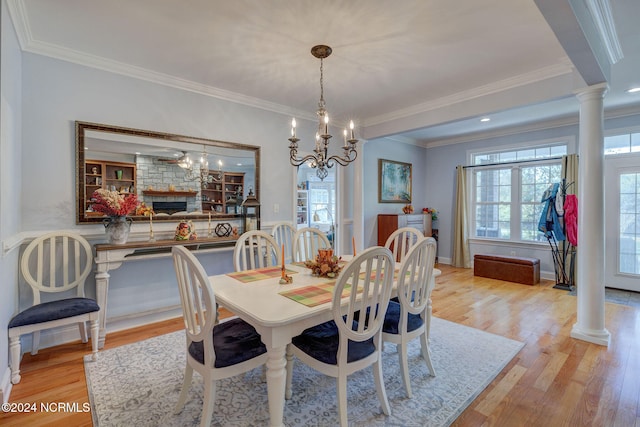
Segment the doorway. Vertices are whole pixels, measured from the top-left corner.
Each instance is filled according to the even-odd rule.
[[[296,201],[296,207],[297,229],[308,227],[316,228],[326,233],[333,249],[337,240],[337,176],[335,167],[328,169],[328,175],[324,180],[320,180],[316,174],[316,169],[312,168],[305,163],[298,168],[297,175],[296,190],[297,194]]]

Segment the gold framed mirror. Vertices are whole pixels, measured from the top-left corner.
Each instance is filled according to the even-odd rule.
[[[77,224],[102,222],[105,217],[102,213],[92,211],[93,193],[99,188],[117,191],[121,194],[136,194],[140,203],[154,210],[154,221],[174,221],[178,219],[203,219],[222,220],[241,217],[241,204],[251,189],[259,200],[260,190],[260,147],[251,145],[94,123],[76,121],[76,174]],[[148,217],[134,213],[129,216],[135,221],[148,221]]]

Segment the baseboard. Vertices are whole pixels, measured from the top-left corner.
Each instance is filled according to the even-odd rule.
[[[2,376],[2,379],[0,383],[0,401],[3,403],[7,403],[9,400],[10,393],[12,389],[13,384],[11,382],[11,372],[9,367],[6,367],[4,372]]]
[[[108,338],[108,333],[129,329],[167,320],[182,316],[182,307],[179,305],[156,310],[152,310],[132,315],[119,316],[107,319],[107,340]]]

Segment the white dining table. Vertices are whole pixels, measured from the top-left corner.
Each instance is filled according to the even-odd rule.
[[[270,426],[283,426],[283,416],[285,400],[286,374],[286,346],[291,343],[292,339],[306,329],[333,319],[330,301],[316,306],[310,307],[279,294],[282,291],[325,283],[331,279],[312,276],[308,268],[292,264],[285,266],[287,270],[296,271],[290,276],[294,279],[292,284],[279,284],[280,277],[276,277],[245,283],[226,274],[210,276],[210,284],[214,291],[216,302],[256,328],[267,348],[268,356],[266,374],[270,420]],[[434,269],[432,280],[441,273],[438,269]],[[343,257],[346,261],[352,257]]]

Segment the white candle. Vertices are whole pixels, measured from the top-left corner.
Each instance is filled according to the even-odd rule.
[[[291,123],[292,129],[291,128],[292,137],[295,138],[296,136],[296,122],[295,118],[293,118]]]
[[[325,127],[324,134],[327,135],[328,135],[328,127],[329,119],[328,114],[325,114],[324,120],[325,122]]]
[[[347,131],[345,128],[343,132],[344,138],[344,146],[346,149],[347,145]]]
[[[351,137],[351,139],[355,139],[354,136],[354,123],[351,119],[350,123]]]

